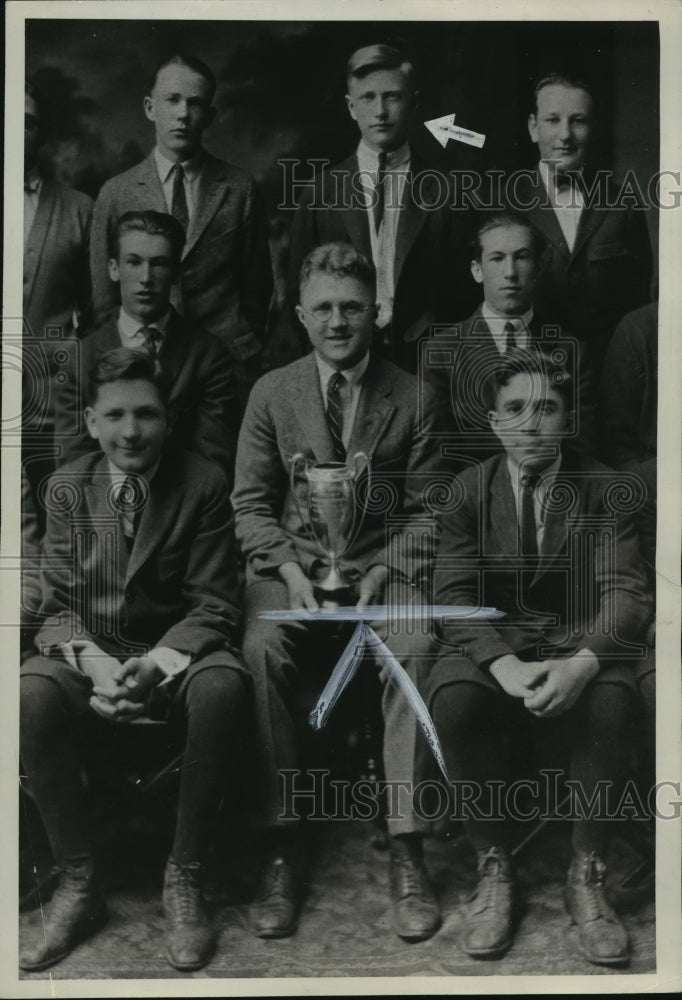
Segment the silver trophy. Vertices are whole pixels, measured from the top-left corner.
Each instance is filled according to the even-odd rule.
[[[343,577],[339,567],[339,561],[357,538],[366,512],[370,488],[370,460],[364,452],[357,452],[352,459],[352,468],[341,462],[310,464],[302,453],[295,454],[291,460],[290,475],[291,490],[301,521],[311,539],[329,560],[330,568],[324,579],[314,585],[315,596],[322,607],[336,607],[356,602],[354,587]],[[307,482],[306,517],[301,509],[295,489],[295,476],[299,463],[303,464]],[[363,471],[366,475],[365,502],[362,506],[358,496],[358,482]]]

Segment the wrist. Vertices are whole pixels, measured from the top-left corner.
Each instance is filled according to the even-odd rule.
[[[288,584],[297,582],[306,577],[299,563],[291,561],[280,565],[278,568],[278,572],[281,579]]]

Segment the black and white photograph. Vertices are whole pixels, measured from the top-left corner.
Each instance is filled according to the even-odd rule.
[[[2,373],[2,727],[4,731],[1,991],[8,996],[128,996],[380,993],[657,992],[680,988],[680,718],[682,171],[682,9],[678,4],[596,1],[586,13],[567,3],[380,3],[84,2],[7,2]]]

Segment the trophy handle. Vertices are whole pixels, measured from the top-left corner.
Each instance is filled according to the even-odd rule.
[[[301,452],[294,454],[290,461],[290,484],[291,492],[294,503],[302,524],[304,528],[311,540],[315,545],[319,544],[312,528],[308,520],[303,516],[303,512],[298,500],[295,487],[295,478],[296,468],[299,462],[306,464],[305,456]]]
[[[355,542],[361,529],[369,504],[369,497],[371,489],[371,465],[370,460],[367,454],[363,452],[357,452],[353,457],[353,495],[355,501],[357,496],[355,486],[362,471],[366,472],[367,480],[367,487],[365,497],[365,503],[359,517],[357,513],[357,504],[354,502],[353,520],[348,542],[345,549],[349,549]],[[360,467],[364,465],[364,470]]]

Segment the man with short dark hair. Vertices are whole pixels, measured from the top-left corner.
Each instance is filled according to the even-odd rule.
[[[442,651],[427,683],[430,704],[452,778],[477,790],[475,801],[463,811],[467,831],[478,853],[479,884],[463,920],[462,948],[482,960],[501,956],[510,946],[519,916],[518,894],[509,847],[510,806],[500,810],[501,792],[509,787],[510,745],[517,727],[545,730],[551,725],[568,740],[572,749],[571,778],[581,800],[588,804],[604,788],[608,799],[596,808],[585,805],[573,828],[573,855],[564,898],[584,957],[595,964],[620,965],[628,962],[628,936],[604,894],[605,858],[615,811],[629,773],[629,754],[635,733],[636,690],[654,667],[642,644],[652,609],[632,518],[620,500],[619,475],[592,459],[574,458],[562,450],[562,438],[570,421],[571,389],[569,372],[542,354],[514,349],[500,361],[493,377],[493,404],[488,417],[505,451],[460,475],[462,501],[442,517],[435,573],[435,601],[440,604],[476,608],[484,601],[505,614],[495,623],[463,619],[442,627]]]
[[[272,273],[264,212],[253,180],[241,170],[208,154],[202,145],[202,135],[215,117],[214,97],[217,81],[203,61],[179,53],[162,60],[143,103],[146,116],[155,125],[156,147],[143,162],[106,182],[101,191],[94,209],[91,260],[95,312],[100,318],[117,305],[116,289],[106,269],[111,255],[111,240],[117,219],[127,211],[153,210],[173,214],[187,235],[177,284],[174,289],[173,304],[189,323],[209,330],[227,345],[232,359],[236,391],[243,406],[252,382],[258,377],[272,286]]]
[[[240,414],[235,395],[232,361],[228,350],[214,334],[194,327],[170,306],[171,287],[179,271],[184,238],[180,224],[170,215],[149,210],[125,213],[117,222],[112,234],[112,256],[108,264],[111,278],[120,288],[121,306],[116,316],[110,318],[78,344],[57,396],[56,428],[66,460],[70,460],[98,447],[80,420],[86,389],[87,374],[101,356],[117,346],[147,349],[158,361],[171,386],[168,413],[168,432],[172,446],[193,451],[218,464],[231,484]]]
[[[198,969],[209,961],[216,941],[200,888],[208,826],[226,785],[232,764],[243,754],[247,675],[235,654],[238,625],[236,563],[226,480],[215,466],[196,455],[166,450],[166,387],[157,367],[146,351],[119,348],[101,358],[92,374],[86,417],[89,433],[99,442],[101,453],[87,455],[60,468],[50,480],[45,495],[47,519],[41,582],[44,624],[34,641],[38,652],[21,666],[21,767],[42,818],[61,880],[44,914],[39,937],[21,950],[20,967],[34,973],[57,963],[104,922],[106,914],[93,852],[81,773],[89,740],[112,737],[113,727],[145,715],[168,719],[180,732],[184,749],[174,841],[165,871],[163,903],[168,925],[167,952],[170,963],[180,970]]]
[[[555,321],[534,308],[535,293],[545,242],[541,234],[525,219],[510,213],[497,213],[482,217],[471,242],[471,271],[475,281],[482,286],[483,301],[472,315],[457,326],[435,330],[422,349],[420,374],[437,393],[442,413],[442,423],[447,432],[446,445],[449,456],[458,465],[484,460],[502,448],[489,423],[490,402],[488,395],[491,374],[510,350],[540,347],[560,354],[567,367],[578,374],[575,386],[576,397],[570,408],[577,415],[573,427],[564,436],[565,445],[585,454],[593,454],[596,448],[594,388],[591,369],[586,360],[584,347]]]
[[[329,568],[328,559],[307,533],[305,465],[336,463],[339,470],[352,465],[357,452],[367,454],[373,471],[367,511],[358,534],[340,560],[360,610],[376,603],[397,606],[423,604],[429,561],[432,518],[425,499],[440,465],[435,440],[435,412],[430,391],[424,393],[420,415],[416,378],[369,351],[376,311],[374,267],[352,247],[344,243],[316,247],[303,262],[298,311],[314,349],[305,357],[260,379],[251,393],[239,439],[233,500],[237,537],[246,561],[244,658],[253,673],[259,745],[262,753],[264,822],[269,831],[269,859],[250,918],[257,936],[282,937],[295,930],[301,898],[301,878],[298,860],[300,824],[284,815],[283,771],[299,768],[300,706],[318,694],[353,632],[346,622],[260,619],[261,612],[286,609],[314,610],[323,597],[316,588]],[[440,924],[438,906],[423,869],[421,836],[424,825],[408,806],[389,816],[391,883],[397,933],[408,941],[428,938]],[[383,697],[385,770],[387,780],[414,784],[418,771],[418,732],[415,717],[400,691],[387,683]],[[408,675],[415,680],[428,661],[430,637],[393,622],[388,645]],[[295,463],[293,489],[289,473],[295,454],[305,461]]]
[[[618,320],[627,312],[649,301],[652,272],[652,252],[644,210],[617,203],[618,187],[611,175],[595,192],[593,205],[588,193],[597,176],[590,161],[593,133],[598,126],[593,95],[585,82],[555,73],[544,77],[535,87],[535,106],[527,121],[531,140],[538,146],[539,162],[531,176],[519,176],[510,207],[531,221],[546,237],[548,246],[536,290],[538,308],[586,343],[598,376],[609,339]]]
[[[459,252],[465,240],[464,212],[452,212],[453,195],[447,176],[436,176],[409,146],[409,132],[414,119],[418,97],[412,65],[403,53],[383,43],[355,50],[348,62],[346,104],[361,134],[356,153],[316,178],[314,194],[306,191],[292,223],[289,277],[289,305],[297,302],[299,273],[304,258],[315,246],[335,241],[346,241],[374,263],[377,274],[377,333],[374,346],[405,370],[417,372],[418,342],[433,321],[450,322],[468,309],[470,291]]]

